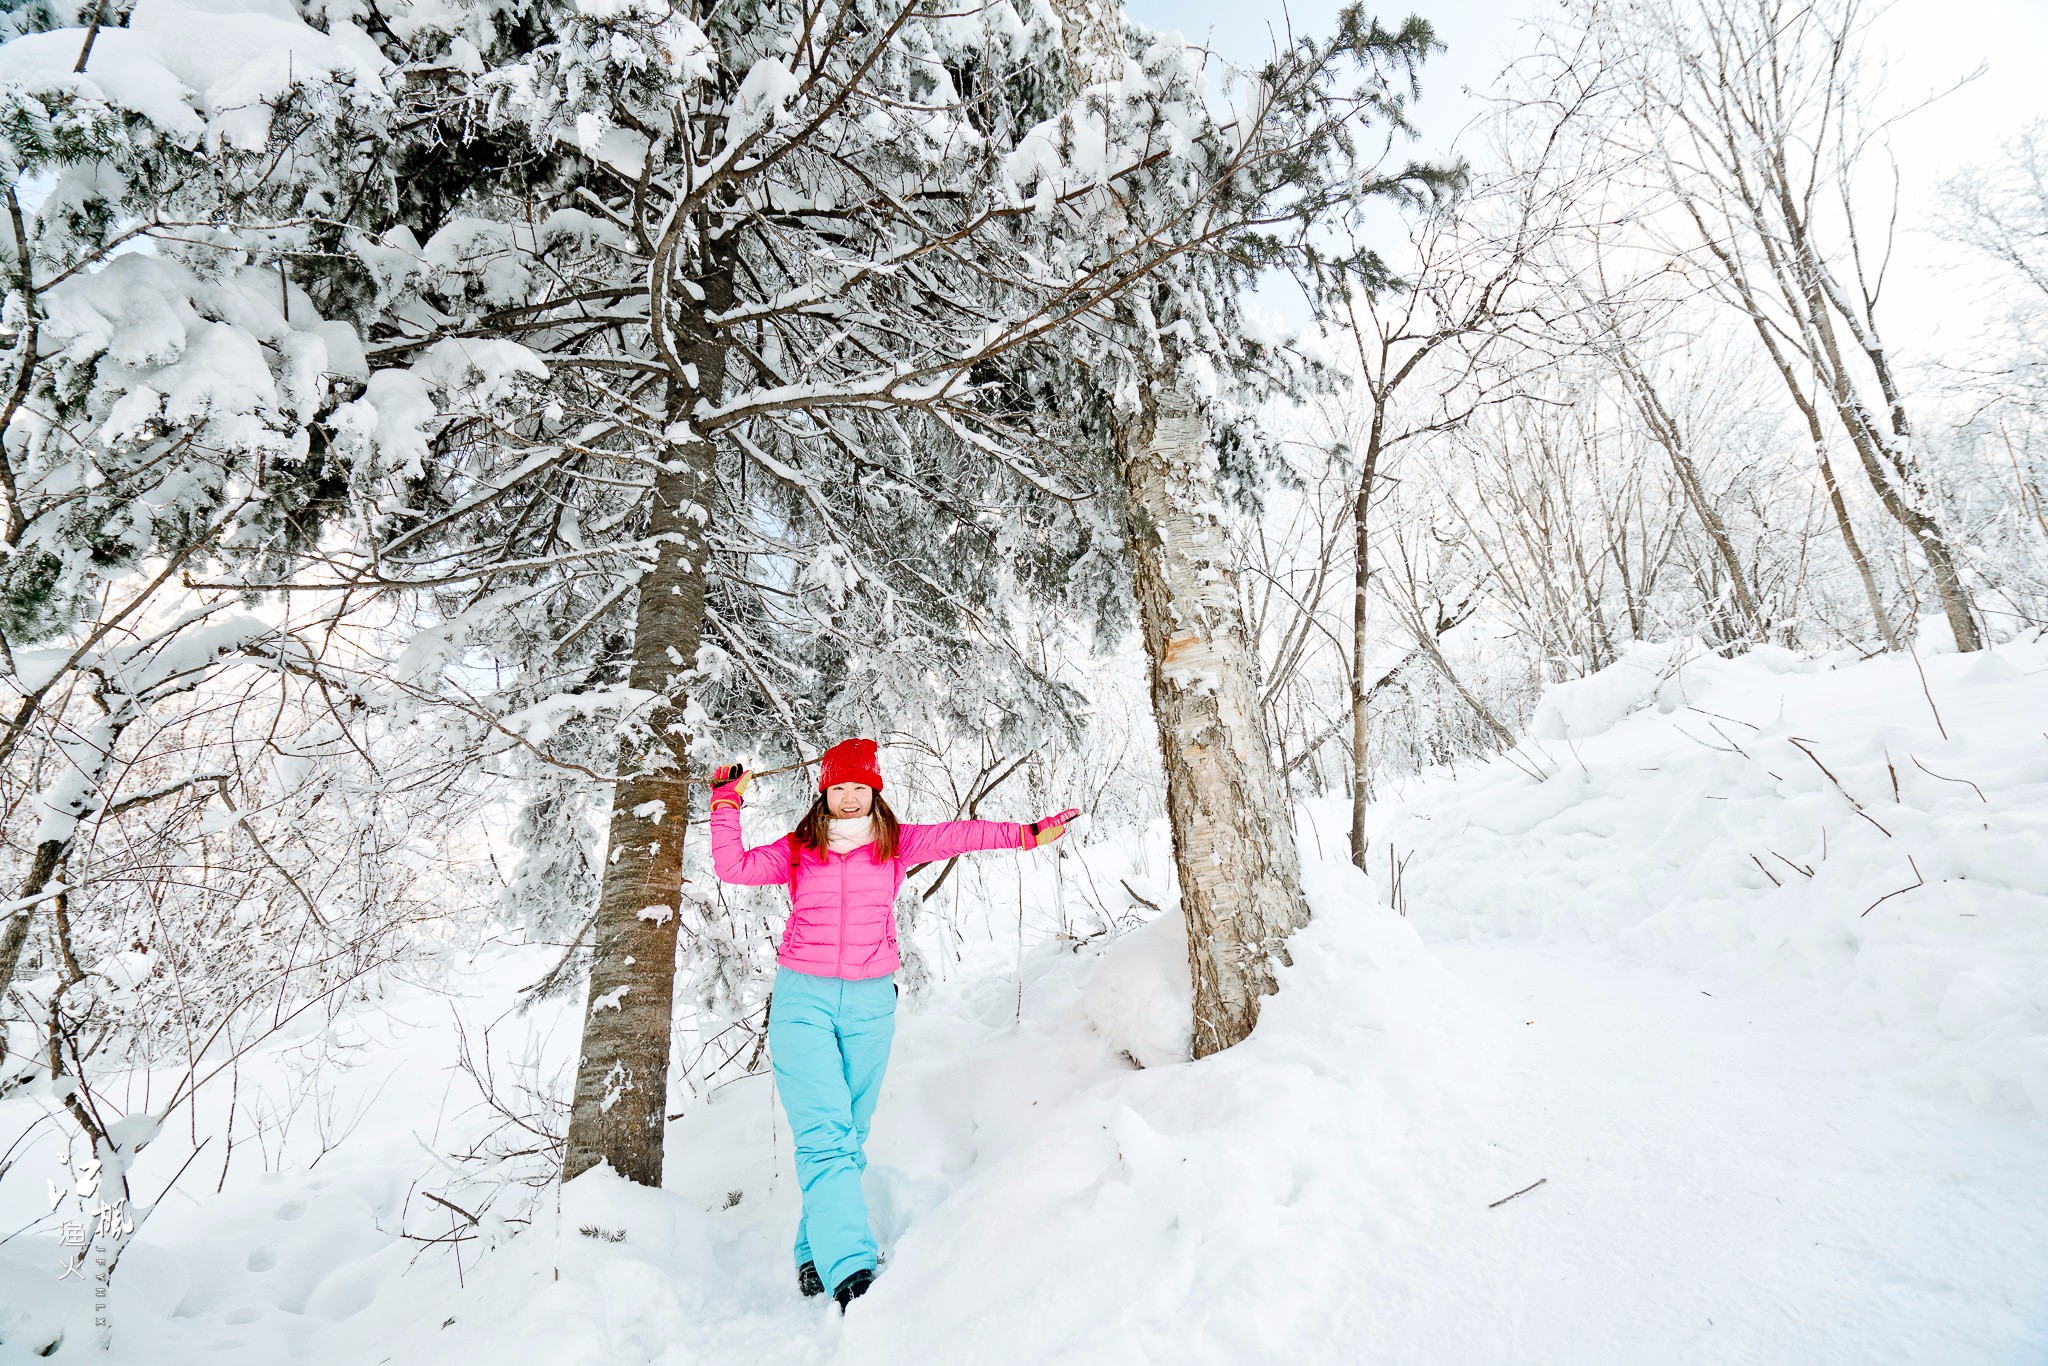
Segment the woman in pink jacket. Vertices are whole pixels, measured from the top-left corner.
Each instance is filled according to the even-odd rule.
[[[710,820],[714,869],[722,881],[747,885],[790,884],[791,910],[778,955],[768,1040],[776,1085],[793,1132],[803,1211],[794,1243],[799,1285],[805,1296],[831,1289],[842,1309],[869,1287],[878,1261],[861,1186],[865,1141],[889,1055],[897,994],[892,975],[899,965],[894,904],[908,866],[978,850],[1032,848],[1060,838],[1075,809],[1033,823],[969,820],[927,825],[901,824],[882,797],[875,742],[849,738],[822,755],[818,795],[792,834],[753,849],[742,848],[739,811],[751,776],[741,765],[727,765],[714,772]]]

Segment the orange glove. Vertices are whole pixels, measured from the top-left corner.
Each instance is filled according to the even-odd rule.
[[[1021,826],[1021,848],[1032,848],[1048,844],[1062,837],[1066,831],[1066,825],[1072,818],[1081,814],[1078,808],[1069,808],[1052,816]]]

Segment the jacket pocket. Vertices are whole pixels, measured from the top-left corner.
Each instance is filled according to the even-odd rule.
[[[815,950],[826,937],[815,916],[800,909],[792,914],[785,928],[782,944],[784,949],[806,951]]]

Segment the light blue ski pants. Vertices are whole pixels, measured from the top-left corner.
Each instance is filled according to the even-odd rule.
[[[770,1011],[769,1045],[776,1086],[792,1130],[803,1211],[795,1239],[796,1265],[813,1260],[828,1293],[858,1269],[877,1267],[876,1249],[861,1183],[866,1164],[864,1146],[891,1048],[897,992],[892,975],[856,981],[813,975],[778,966]]]

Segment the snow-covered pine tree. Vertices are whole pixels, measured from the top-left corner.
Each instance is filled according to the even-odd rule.
[[[263,9],[207,13],[141,0],[122,27],[51,3],[16,10],[0,58],[0,265],[8,281],[0,341],[6,369],[0,400],[0,667],[13,694],[0,727],[0,761],[37,776],[8,833],[25,866],[0,941],[0,991],[5,989],[45,893],[62,875],[81,822],[103,811],[117,744],[153,703],[191,691],[223,660],[292,650],[275,623],[178,596],[181,576],[277,574],[314,544],[347,484],[323,423],[363,379],[365,358],[350,326],[327,318],[291,268],[339,186],[373,167],[378,132],[395,109],[375,47],[346,25],[331,35]]]
[[[1303,177],[1350,153],[1360,114],[1398,105],[1379,67],[1420,50],[1426,29],[1389,36],[1353,17],[1340,41],[1290,55],[1278,97],[1253,97],[1232,125],[1209,116],[1199,63],[1180,42],[1143,34],[1124,69],[1062,111],[1067,67],[1050,10],[991,3],[945,12],[851,1],[821,10],[766,3],[685,12],[648,4],[547,12],[530,48],[475,32],[481,71],[450,79],[435,141],[445,217],[383,238],[379,293],[406,300],[372,342],[371,408],[406,410],[434,397],[396,365],[455,343],[533,389],[526,413],[511,422],[442,409],[428,487],[409,487],[381,520],[375,573],[389,585],[448,587],[449,639],[540,664],[518,673],[530,700],[496,722],[510,734],[571,707],[615,727],[611,814],[567,1172],[605,1161],[636,1180],[658,1182],[683,812],[692,739],[727,725],[726,698],[800,747],[816,711],[866,699],[895,713],[976,709],[1026,696],[1032,670],[1006,647],[1004,586],[1065,592],[1105,619],[1120,576],[1094,543],[1124,529],[1087,496],[1118,484],[1058,362],[1158,273],[1200,249],[1275,254],[1274,228],[1311,222],[1357,190]],[[1335,92],[1329,72],[1362,53],[1373,67],[1364,91]],[[1239,269],[1213,264],[1185,277],[1186,298]],[[1150,323],[1139,350],[1111,342],[1122,357],[1157,355]]]
[[[334,580],[431,597],[442,623],[413,653],[455,663],[448,684],[504,741],[552,763],[571,758],[610,796],[609,838],[596,905],[586,1034],[569,1139],[568,1174],[603,1161],[640,1182],[658,1182],[689,765],[718,735],[802,749],[835,722],[881,714],[903,727],[925,714],[982,729],[1036,725],[1054,703],[1007,624],[1026,595],[1055,593],[1101,620],[1122,578],[1097,544],[1107,516],[1059,456],[1083,436],[1059,387],[1043,382],[1053,342],[1183,247],[1141,237],[1110,256],[1068,251],[1066,235],[1100,217],[1073,204],[1182,152],[1174,140],[1117,140],[1076,180],[1041,173],[1074,165],[1053,94],[1064,86],[1058,24],[1046,8],[990,3],[948,11],[851,2],[822,9],[767,3],[680,10],[654,4],[536,7],[514,25],[485,7],[453,12],[459,32],[413,30],[384,49],[421,72],[421,104],[393,163],[422,168],[377,239],[350,238],[372,372],[363,396],[334,419],[365,495],[365,551]],[[550,747],[582,726],[576,755]]]
[[[500,599],[523,584],[523,626],[556,657],[521,681],[610,714],[619,743],[566,1174],[603,1161],[637,1181],[659,1182],[690,737],[768,738],[805,750],[834,722],[887,713],[898,726],[931,711],[983,722],[977,703],[1007,696],[1011,723],[1031,722],[1044,694],[1021,657],[995,669],[987,657],[1009,639],[1001,573],[1077,558],[1088,537],[1069,508],[1086,490],[1059,485],[1019,436],[1044,430],[1053,413],[1017,405],[1009,355],[1093,301],[1087,281],[1035,279],[1001,164],[1009,130],[1026,123],[1049,29],[1002,5],[945,17],[908,7],[847,5],[826,16],[790,5],[707,10],[701,31],[665,8],[563,18],[558,39],[505,79],[551,94],[513,107],[535,148],[575,147],[556,212],[591,225],[582,256],[535,263],[575,286],[491,302],[520,310],[508,333],[544,357],[552,376],[536,423],[481,458],[521,462],[517,478],[449,497],[434,533],[390,539],[401,555],[420,545],[490,581]],[[570,560],[570,571],[492,572],[511,544],[525,561]],[[630,64],[643,49],[670,57],[660,73]],[[932,680],[976,677],[947,697]],[[499,202],[515,222],[534,205]]]
[[[407,733],[402,758],[365,721],[391,715],[358,683],[378,626],[331,599],[251,605],[204,583],[262,583],[295,574],[337,534],[350,483],[333,424],[369,376],[348,298],[325,287],[352,213],[374,218],[389,197],[383,152],[405,83],[362,31],[343,21],[323,30],[272,4],[95,6],[89,20],[58,0],[14,10],[0,60],[0,263],[8,291],[0,321],[0,494],[6,501],[0,544],[0,800],[12,891],[0,935],[0,1097],[32,1087],[100,1162],[108,1191],[126,1195],[126,1165],[169,1113],[210,1086],[231,1090],[239,1056],[312,1010],[332,1010],[418,946],[417,919],[446,905],[445,861],[425,858],[420,832],[460,822],[466,800],[420,728]],[[110,1269],[128,1234],[100,1223],[90,1237]],[[105,1083],[140,1071],[158,1080],[139,1096]]]

